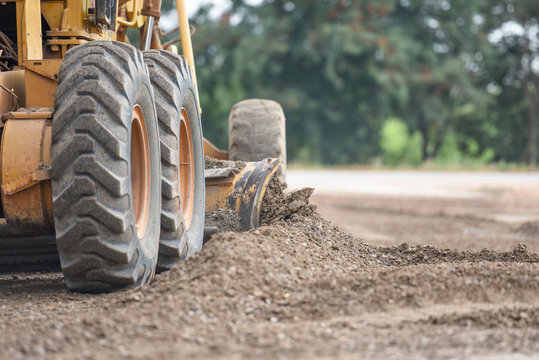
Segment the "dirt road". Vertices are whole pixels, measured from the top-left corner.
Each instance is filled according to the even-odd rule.
[[[274,187],[265,206],[264,227],[245,233],[224,232],[214,235],[201,252],[173,270],[159,275],[149,287],[111,294],[89,295],[68,293],[60,273],[0,273],[0,358],[10,359],[35,357],[55,359],[126,358],[201,358],[436,359],[536,359],[539,355],[539,268],[537,216],[539,212],[533,186],[520,184],[489,196],[419,196],[415,194],[315,193],[312,197],[322,213],[359,237],[341,231],[320,217],[309,202],[310,191],[305,190],[283,197]],[[460,191],[478,192],[468,185]]]
[[[439,172],[327,171],[293,171],[289,177],[290,188],[313,186],[316,190],[312,199],[323,217],[370,244],[377,245],[397,245],[403,242],[418,244],[430,244],[440,247],[480,250],[484,248],[505,251],[512,249],[520,243],[525,243],[529,250],[539,253],[539,173],[495,173]]]

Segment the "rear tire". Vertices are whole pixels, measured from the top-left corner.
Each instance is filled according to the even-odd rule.
[[[60,68],[53,120],[52,150],[52,184],[53,206],[57,243],[63,273],[69,288],[78,291],[105,291],[144,284],[154,276],[157,262],[161,200],[161,177],[159,139],[153,92],[141,52],[132,46],[118,42],[92,41],[69,50]]]
[[[196,91],[187,61],[184,57],[161,50],[144,51],[144,59],[149,69],[151,81],[155,95],[161,147],[162,189],[161,231],[159,250],[158,270],[169,269],[191,254],[201,249],[203,243],[205,200],[204,165],[202,130],[199,108],[196,99]]]
[[[229,156],[230,160],[252,161],[258,161],[268,158],[277,158],[282,162],[277,172],[279,179],[282,183],[286,183],[286,137],[285,116],[281,105],[275,101],[258,99],[248,99],[240,102],[234,105],[229,116]]]

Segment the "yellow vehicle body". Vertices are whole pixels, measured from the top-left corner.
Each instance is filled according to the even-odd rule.
[[[52,261],[56,260],[54,240],[54,212],[51,196],[51,126],[54,110],[54,100],[60,66],[67,51],[78,45],[97,40],[128,42],[126,31],[128,27],[144,29],[140,46],[141,50],[154,49],[163,49],[159,36],[158,20],[160,15],[161,0],[4,0],[0,6],[0,23],[12,23],[12,27],[7,26],[6,34],[0,32],[0,36],[7,37],[18,46],[0,46],[0,109],[2,138],[0,154],[1,165],[0,174],[2,206],[0,225],[0,263],[8,264]],[[279,161],[275,159],[247,165],[246,169],[228,169],[210,172],[207,177],[206,192],[206,212],[221,208],[231,208],[240,214],[245,228],[256,227],[262,198],[270,179],[279,166]],[[196,87],[196,73],[189,24],[183,0],[176,0],[182,54],[186,57]],[[207,155],[227,160],[227,152],[219,150],[204,138],[204,149]],[[166,50],[177,52],[175,45],[168,45]]]

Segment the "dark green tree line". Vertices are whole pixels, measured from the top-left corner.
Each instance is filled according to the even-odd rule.
[[[476,0],[472,1],[426,0],[295,0],[266,0],[254,7],[241,0],[233,0],[227,12],[216,18],[211,16],[209,7],[201,8],[192,20],[197,29],[194,41],[205,134],[220,146],[226,147],[227,119],[231,106],[241,99],[254,97],[275,99],[283,105],[287,118],[288,151],[290,160],[333,164],[366,163],[383,156],[392,132],[384,128],[397,122],[404,124],[393,128],[408,132],[409,139],[404,138],[402,152],[417,152],[419,161],[442,158],[456,153],[461,158],[479,158],[484,161],[537,162],[537,141],[538,29],[539,8],[534,0]]]

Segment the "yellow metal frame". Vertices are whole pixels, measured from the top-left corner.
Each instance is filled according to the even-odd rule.
[[[269,158],[264,160],[256,162],[248,162],[242,170],[233,167],[214,169],[207,169],[205,172],[206,188],[205,201],[205,209],[206,213],[223,208],[234,210],[240,217],[243,229],[247,230],[258,227],[260,219],[260,211],[262,204],[263,197],[271,179],[280,166],[280,160],[273,158]]]
[[[141,14],[144,0],[130,0],[120,6],[125,8],[125,19],[119,16],[116,17],[115,31],[106,31],[99,29],[92,24],[87,13],[88,0],[54,0],[50,1],[30,0],[15,0],[17,22],[18,62],[21,67],[28,68],[29,60],[37,60],[48,61],[52,59],[62,59],[69,48],[92,40],[116,40],[116,35],[121,27],[142,27],[148,21],[148,17]],[[179,22],[181,45],[182,53],[186,58],[191,70],[199,104],[198,85],[188,17],[184,0],[176,0],[176,6]],[[32,104],[32,106],[51,106],[53,100],[44,98],[54,93],[55,85],[51,83],[45,85],[48,90],[39,98],[44,99],[43,103]],[[28,95],[33,92],[36,87],[42,89],[44,81],[34,76],[36,83],[32,86],[33,80],[26,81],[26,86],[30,86],[27,90]],[[52,29],[45,34],[41,34],[42,24],[42,15]],[[57,60],[53,65],[43,65],[42,68],[56,68],[56,73],[46,73],[55,78],[59,69]],[[45,51],[43,47],[43,40],[46,36]],[[51,79],[51,76],[45,77]]]
[[[135,27],[139,19],[140,9],[141,11],[142,2],[141,2],[137,0],[130,1],[133,10],[132,11],[132,17],[131,21],[124,20],[120,18],[116,18],[117,24],[122,25],[126,27]],[[118,28],[116,25],[116,29]]]
[[[176,0],[176,5],[180,30],[181,45],[183,54],[186,58],[190,67],[191,67],[192,75],[195,87],[197,90],[197,101],[200,105],[198,94],[198,90],[196,72],[194,57],[191,39],[189,22],[187,14],[184,0]]]
[[[21,24],[17,28],[18,56],[19,64],[21,64],[23,59],[26,60],[35,60],[43,58],[42,47],[41,20],[41,4],[40,0],[26,0],[24,1],[17,1],[16,8],[17,24]]]
[[[52,199],[50,179],[51,159],[50,154],[52,129],[51,125],[52,109],[35,109],[35,111],[23,112],[14,112],[5,114],[2,119],[4,123],[0,156],[2,204],[10,234],[29,235],[41,235],[53,233],[53,222]]]
[[[71,47],[93,40],[116,40],[116,34],[127,27],[142,27],[151,19],[141,14],[144,0],[130,0],[120,5],[125,11],[120,11],[124,16],[118,16],[112,30],[103,30],[94,25],[87,10],[90,5],[90,0],[6,0],[15,3],[17,27],[18,57],[19,71],[0,72],[0,81],[4,87],[0,93],[0,115],[4,114],[0,125],[3,129],[2,148],[0,152],[2,204],[11,234],[43,234],[52,233],[52,201],[50,189],[50,147],[52,111],[59,69],[66,51]],[[190,67],[198,97],[198,92],[194,59],[189,25],[184,0],[175,0],[180,26],[181,47]],[[42,16],[51,29],[46,34],[42,33]]]

